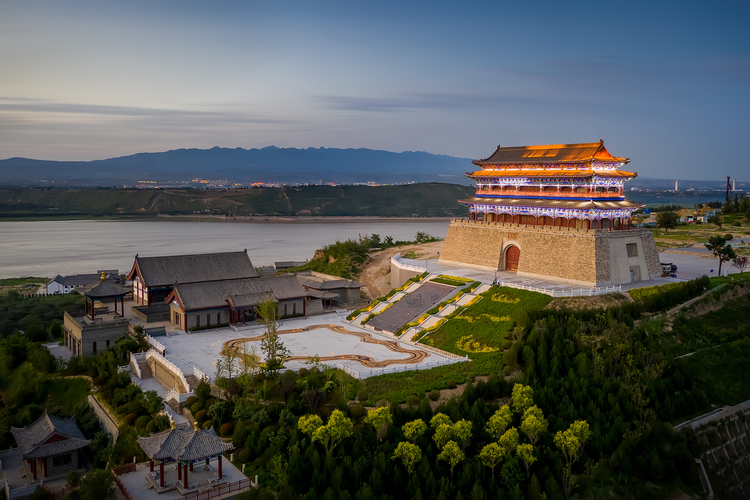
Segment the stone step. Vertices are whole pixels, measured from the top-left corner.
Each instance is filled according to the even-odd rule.
[[[147,378],[151,378],[153,376],[152,371],[147,362],[143,361],[145,362],[142,362],[138,363],[141,373],[143,379]]]
[[[186,375],[185,377],[190,387],[189,388],[190,391],[194,391],[197,388],[199,381],[194,375]]]

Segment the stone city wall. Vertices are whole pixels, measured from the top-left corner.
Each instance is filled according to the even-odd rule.
[[[581,284],[601,286],[628,283],[632,280],[647,280],[660,274],[660,263],[652,233],[646,229],[619,230],[615,231],[544,226],[533,226],[499,222],[471,221],[458,219],[451,222],[440,257],[441,262],[454,262],[491,269],[505,270],[505,253],[512,244],[520,249],[518,273],[522,275],[558,278]],[[638,254],[629,258],[626,244],[636,244]]]

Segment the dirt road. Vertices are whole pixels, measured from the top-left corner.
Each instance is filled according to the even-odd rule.
[[[438,241],[433,243],[406,245],[401,247],[389,248],[385,250],[372,253],[371,256],[372,260],[366,265],[359,277],[359,281],[366,285],[366,291],[370,298],[373,299],[384,295],[391,290],[390,277],[390,261],[391,257],[399,253],[409,258],[413,258],[421,260],[434,259],[438,258],[438,253],[442,248],[444,241]]]

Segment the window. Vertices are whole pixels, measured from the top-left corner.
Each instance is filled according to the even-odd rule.
[[[287,304],[284,304],[284,316],[288,315],[287,314]]]
[[[65,455],[61,455],[52,457],[52,467],[55,468],[63,466],[72,463],[72,454],[67,454]]]
[[[628,257],[638,257],[638,251],[637,244],[635,243],[630,243],[626,244],[627,253]]]
[[[210,317],[210,313],[207,313],[206,322],[206,326],[210,326],[211,324]]]
[[[93,342],[93,354],[96,355],[97,353],[97,343],[95,342]]]
[[[200,316],[198,313],[196,316],[196,327],[200,327]]]
[[[293,305],[292,314],[296,314],[296,303],[297,302],[293,303]]]

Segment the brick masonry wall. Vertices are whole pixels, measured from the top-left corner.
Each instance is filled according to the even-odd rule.
[[[450,225],[440,257],[441,261],[455,262],[499,270],[505,270],[505,253],[510,245],[518,246],[521,251],[518,269],[519,274],[545,276],[599,286],[627,282],[630,268],[639,267],[642,281],[654,275],[653,269],[659,269],[659,260],[652,234],[648,229],[638,229],[615,231],[535,226],[495,222],[480,222],[464,220],[453,220]],[[639,243],[639,258],[623,258],[626,244],[632,242]]]

